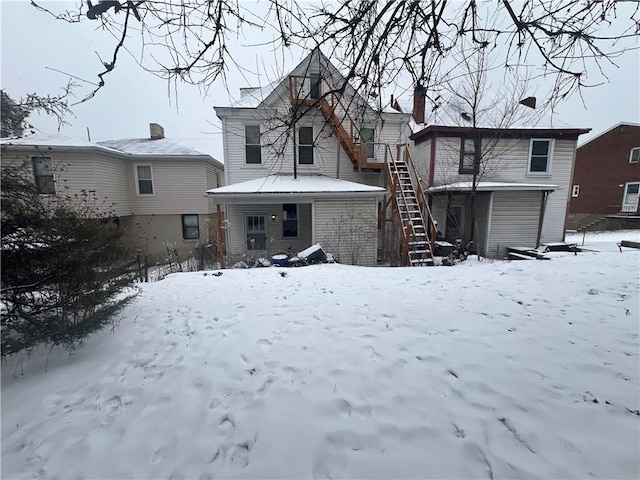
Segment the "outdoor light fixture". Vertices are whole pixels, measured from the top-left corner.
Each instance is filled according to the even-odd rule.
[[[272,216],[271,214],[271,219],[272,221],[276,221],[277,217],[277,215],[273,214]]]

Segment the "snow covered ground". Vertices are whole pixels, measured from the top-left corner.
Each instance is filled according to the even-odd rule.
[[[600,251],[553,255],[550,261],[491,262],[468,261],[456,267],[416,268],[364,268],[330,265],[291,269],[226,270],[220,277],[198,273],[173,274],[161,282],[144,285],[140,299],[125,312],[117,329],[95,336],[72,355],[53,351],[46,373],[42,353],[21,364],[15,358],[2,366],[2,478],[387,478],[638,478],[640,474],[639,322],[639,250],[617,248],[619,239],[640,240],[640,231],[600,235],[587,234],[585,247]]]

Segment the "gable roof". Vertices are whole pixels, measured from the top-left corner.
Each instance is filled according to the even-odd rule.
[[[581,148],[586,145],[602,136],[607,134],[615,129],[623,126],[640,127],[640,123],[630,122],[619,122],[608,129],[597,134],[588,140],[581,144],[578,148]]]
[[[279,79],[262,87],[246,88],[244,94],[240,99],[233,102],[228,106],[215,106],[216,114],[220,117],[226,108],[258,108],[270,105],[278,99],[289,97],[289,78],[299,76],[307,76],[319,73],[326,79],[330,79],[337,89],[341,89],[346,81],[344,93],[348,97],[352,97],[355,104],[376,111],[353,87],[317,46],[294,68],[290,72]],[[411,114],[386,107],[381,109],[380,113],[402,115],[407,117]]]
[[[259,196],[264,197],[289,195],[308,196],[322,194],[340,196],[358,196],[362,195],[368,196],[385,194],[384,188],[367,185],[334,178],[324,175],[298,175],[296,179],[292,175],[278,174],[272,175],[209,190],[205,193],[210,196],[228,199]]]
[[[543,137],[558,138],[577,139],[579,135],[585,134],[590,132],[591,128],[515,128],[499,129],[482,127],[476,128],[465,126],[430,125],[408,137],[418,144],[435,136],[461,137],[475,133],[485,137],[512,138],[545,138]]]

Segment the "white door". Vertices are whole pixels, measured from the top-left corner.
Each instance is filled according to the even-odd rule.
[[[640,187],[640,181],[635,183],[626,183],[625,188],[624,197],[622,205],[622,212],[636,212],[638,209],[638,203]]]

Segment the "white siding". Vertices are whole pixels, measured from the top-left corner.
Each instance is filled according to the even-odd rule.
[[[224,177],[224,171],[217,168],[209,163],[205,163],[206,179],[206,190],[217,188],[223,185],[225,180]],[[216,213],[216,204],[209,200],[207,203],[209,213]]]
[[[132,211],[132,207],[130,183],[128,180],[129,168],[126,160],[112,157],[107,157],[102,155],[96,154],[95,158],[96,170],[96,178],[98,186],[98,191],[101,197],[104,197],[107,203],[115,203],[114,208],[116,215],[121,216],[131,215]]]
[[[130,163],[130,182],[133,200],[134,215],[167,214],[208,214],[212,207],[204,195],[207,187],[205,164],[204,160],[182,160],[178,161],[166,160],[152,160],[147,162],[135,160]],[[137,164],[150,164],[152,167],[154,195],[137,195],[134,170]]]
[[[377,262],[377,201],[373,198],[361,198],[355,199],[343,198],[341,199],[316,199],[314,206],[314,242],[319,243],[329,252],[333,253],[341,263],[368,266],[375,266]]]
[[[493,192],[493,205],[487,253],[487,257],[502,257],[506,255],[506,247],[513,247],[524,246],[535,247],[536,243],[542,192]]]
[[[487,156],[479,181],[493,181],[548,184],[558,186],[549,197],[546,209],[542,237],[542,242],[561,241],[564,235],[564,226],[572,167],[574,161],[576,140],[555,139],[550,173],[534,174],[528,173],[528,167],[530,139],[502,139],[495,143],[488,139],[482,143],[492,152]],[[473,175],[462,175],[458,174],[460,149],[460,137],[436,137],[436,158],[435,181],[437,185],[461,181],[471,181]],[[414,147],[416,162],[422,166],[428,162],[429,153],[426,147],[427,141]]]
[[[259,205],[226,205],[225,209],[230,227],[228,231],[228,251],[232,256],[236,256],[252,252],[247,252],[246,244],[245,219],[246,215],[264,215],[267,240],[267,249],[265,254],[270,256],[282,250],[286,251],[290,246],[295,254],[296,253],[310,246],[312,242],[311,233],[311,203],[298,204],[298,238],[282,237],[282,224],[283,206],[281,202],[277,204]],[[276,221],[271,220],[271,215],[276,215]]]

